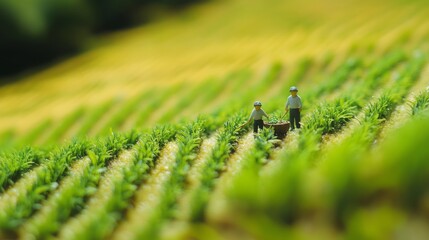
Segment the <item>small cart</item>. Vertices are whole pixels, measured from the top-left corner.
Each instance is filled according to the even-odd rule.
[[[274,128],[274,135],[279,139],[284,139],[286,136],[290,126],[290,122],[288,121],[284,122],[276,123],[272,124],[267,122],[264,122],[264,127],[269,128]]]

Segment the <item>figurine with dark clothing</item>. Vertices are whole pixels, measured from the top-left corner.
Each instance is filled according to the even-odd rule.
[[[245,126],[246,125],[253,119],[254,121],[254,133],[258,133],[258,129],[263,129],[264,125],[262,118],[264,116],[268,118],[268,116],[262,108],[261,109],[262,104],[260,101],[256,101],[254,104],[254,108],[246,123],[240,126],[241,127]]]
[[[291,131],[295,129],[295,127],[299,129],[301,126],[300,122],[301,120],[301,114],[302,104],[300,96],[297,95],[298,89],[294,86],[290,88],[290,93],[292,94],[288,97],[285,108],[286,113],[290,112],[290,119],[289,117]]]

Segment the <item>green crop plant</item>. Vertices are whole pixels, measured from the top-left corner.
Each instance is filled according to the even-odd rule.
[[[77,238],[94,239],[105,238],[112,232],[113,228],[120,219],[122,214],[126,209],[137,188],[147,176],[156,163],[161,148],[175,136],[174,128],[167,126],[161,126],[153,129],[151,133],[143,135],[137,146],[130,163],[121,169],[109,180],[110,190],[108,193],[108,198],[101,198],[96,202],[94,207],[89,210],[78,217],[78,221],[71,224],[60,232],[60,236],[65,239],[73,239]],[[187,157],[199,146],[197,142],[201,140],[201,134],[203,133],[202,122],[196,122],[179,131],[177,134],[178,139],[182,138],[184,144],[181,148],[185,151],[182,158]]]
[[[139,143],[136,148],[135,158],[145,162],[142,166],[134,166],[133,171],[125,174],[131,178],[141,179],[144,175],[144,169],[154,166],[150,161],[159,154],[159,146],[163,146],[168,139],[163,138],[171,138],[172,134],[168,131],[168,127],[157,127],[151,133],[151,135],[137,133],[136,131],[132,131],[124,136],[113,134],[106,138],[98,140],[88,152],[88,156],[90,160],[89,165],[84,167],[81,173],[76,176],[65,186],[59,189],[56,195],[49,199],[44,209],[29,222],[25,225],[21,234],[23,236],[30,236],[38,238],[47,238],[57,233],[61,225],[72,216],[78,214],[84,207],[86,202],[97,190],[97,186],[102,175],[106,170],[107,164],[114,159],[122,148],[118,148],[118,144],[124,148],[129,148],[137,143],[140,139],[146,143]],[[112,201],[118,201],[112,198]]]
[[[112,149],[111,150],[113,154],[113,157],[117,157],[120,151],[121,150],[130,146],[130,144],[127,140],[126,136],[122,134],[116,132],[112,132],[107,136],[105,144],[108,149]],[[133,141],[138,139],[134,139],[133,137]]]
[[[306,116],[304,128],[318,131],[322,134],[334,133],[338,131],[348,122],[353,118],[357,111],[358,107],[356,102],[350,99],[344,98],[339,99],[332,103],[327,103],[319,105],[316,108],[310,115]]]
[[[213,149],[206,164],[202,168],[198,186],[192,190],[190,199],[188,204],[192,206],[187,214],[187,219],[194,222],[203,221],[204,219],[204,211],[208,202],[209,197],[217,179],[224,167],[230,155],[235,149],[238,142],[239,138],[244,132],[240,127],[243,117],[242,115],[237,115],[226,122],[221,130],[217,133],[216,144]]]
[[[419,53],[412,57],[409,61],[404,67],[396,76],[394,86],[390,90],[394,93],[393,97],[397,102],[401,101],[407,93],[411,86],[418,80],[423,69],[427,61],[426,57]]]
[[[162,191],[158,197],[159,199],[157,205],[150,214],[147,221],[144,226],[137,229],[133,229],[133,236],[137,239],[152,239],[158,235],[158,231],[161,226],[162,220],[171,216],[173,208],[178,197],[186,183],[186,177],[191,165],[195,158],[205,132],[204,127],[205,124],[203,119],[200,118],[191,124],[188,124],[182,127],[178,132],[176,136],[176,141],[178,146],[178,150],[175,157],[174,164],[171,169],[171,173],[167,179],[162,184]]]
[[[52,152],[47,160],[39,167],[35,171],[35,177],[33,181],[22,189],[14,189],[17,193],[14,197],[15,201],[8,201],[8,199],[1,199],[0,204],[2,207],[2,211],[0,211],[0,235],[7,234],[11,231],[16,230],[28,217],[32,215],[41,201],[46,198],[47,195],[58,186],[58,182],[68,171],[68,167],[76,160],[81,158],[86,155],[86,151],[89,146],[88,141],[82,140],[78,141],[74,140],[67,146],[59,148]]]
[[[179,151],[176,157],[176,167],[177,171],[172,174],[170,183],[172,188],[176,182],[179,186],[184,182],[186,174],[192,162],[196,156],[196,152],[201,144],[204,131],[204,125],[203,121],[197,121],[192,124],[189,124],[183,127],[176,136],[178,144]]]
[[[255,140],[255,147],[259,148],[259,153],[255,156],[250,153],[243,159],[246,161],[240,173],[236,175],[232,185],[227,191],[228,202],[227,211],[250,213],[250,218],[257,218],[261,215],[273,220],[285,223],[289,223],[295,219],[303,202],[301,188],[301,183],[303,178],[303,174],[308,171],[319,154],[320,133],[307,130],[301,133],[299,139],[299,148],[293,150],[281,152],[274,161],[280,161],[275,171],[271,174],[263,177],[259,175],[262,159],[270,153],[270,143],[263,141],[258,143],[259,140]]]
[[[418,94],[410,104],[412,109],[412,115],[418,115],[423,112],[427,110],[429,107],[429,89]]]
[[[68,168],[75,160],[80,159],[87,154],[90,157],[92,164],[96,165],[99,162],[105,162],[106,160],[117,156],[120,151],[138,140],[135,133],[133,132],[127,135],[113,133],[104,140],[102,150],[91,151],[89,142],[85,140],[75,140],[69,145],[55,151],[45,163],[45,164],[36,170],[37,181],[28,186],[18,198],[15,203],[6,203],[7,208],[0,212],[0,229],[7,232],[15,229],[23,223],[28,217],[32,215],[40,201],[48,196],[51,191],[57,188],[59,180],[68,173]],[[66,206],[68,199],[64,197],[66,200],[60,198],[58,203],[63,203],[62,207]],[[75,184],[86,184],[90,185],[95,183],[87,183],[84,179]],[[74,194],[71,190],[66,189],[65,194]],[[94,169],[86,169],[87,174],[91,174]],[[74,206],[70,206],[68,215],[72,212]],[[60,218],[67,214],[57,216],[57,218]],[[77,189],[73,189],[78,191],[78,194],[83,194]],[[63,210],[67,213],[67,208]],[[75,199],[83,199],[79,197]],[[75,207],[79,208],[79,204]],[[57,214],[62,212],[54,212]],[[130,137],[128,140],[126,136]]]
[[[342,96],[346,96],[357,101],[359,105],[363,105],[366,99],[370,97],[375,89],[377,89],[383,84],[383,80],[387,79],[389,77],[390,71],[408,59],[407,55],[401,51],[392,51],[387,53],[379,59],[376,59],[372,64],[365,72],[361,79],[352,87],[348,89],[343,92]]]
[[[362,121],[368,121],[373,118],[377,119],[384,122],[393,111],[396,104],[391,96],[387,94],[383,94],[378,100],[374,102],[369,104],[367,108],[365,110],[365,117]]]
[[[21,150],[19,150],[9,153],[5,153],[0,155],[0,192],[4,192],[9,186],[11,186],[18,180],[27,172],[45,160],[45,154],[43,151],[30,147],[26,147]]]
[[[35,216],[31,221],[26,224],[23,228],[22,236],[30,236],[38,238],[47,238],[57,233],[61,225],[65,223],[71,216],[76,215],[83,209],[87,199],[96,192],[98,183],[102,175],[106,170],[108,163],[118,156],[119,151],[130,148],[139,142],[142,135],[136,131],[131,131],[124,135],[112,134],[106,138],[100,139],[93,144],[87,152],[88,157],[90,161],[88,165],[84,166],[80,173],[73,176],[66,186],[61,186],[54,196],[48,199],[40,213]],[[164,128],[156,128],[153,133],[160,136]],[[152,154],[156,154],[156,149],[154,149]]]
[[[285,117],[285,113],[281,111],[278,110],[276,111],[275,112],[270,114],[268,119],[268,123],[270,124],[274,124],[286,122],[285,118],[283,117]]]
[[[383,201],[389,201],[394,202],[394,206],[398,206],[401,212],[404,207],[416,210],[419,206],[418,201],[426,191],[424,186],[420,183],[426,178],[427,174],[424,151],[415,152],[415,147],[419,148],[419,141],[422,141],[419,132],[428,130],[427,124],[420,120],[410,122],[393,135],[396,135],[376,149],[377,151],[369,152],[362,148],[357,147],[356,142],[360,136],[366,138],[364,131],[346,141],[340,146],[334,149],[327,157],[327,164],[323,168],[324,174],[324,178],[329,181],[328,185],[332,186],[327,194],[329,204],[323,204],[331,208],[335,217],[335,221],[344,224],[348,222],[354,212],[365,205],[362,206],[362,201],[371,201],[373,206],[383,204]],[[385,198],[383,199],[379,194],[384,192]],[[409,141],[403,141],[403,139],[409,139]],[[413,151],[416,154],[408,154]],[[365,184],[371,181],[371,185]],[[385,153],[380,155],[381,152]]]

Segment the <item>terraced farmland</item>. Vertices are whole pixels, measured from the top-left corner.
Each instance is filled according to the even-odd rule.
[[[403,2],[399,0],[363,1],[359,3],[334,1],[262,1],[231,0],[209,2],[186,11],[179,15],[138,28],[102,37],[100,45],[77,57],[24,77],[20,82],[0,87],[0,239],[329,239],[429,239],[429,149],[427,143],[429,132],[429,25],[425,24],[429,11],[426,1]],[[254,137],[250,127],[240,128],[250,113],[253,101],[262,100],[264,109],[272,116],[282,112],[291,85],[298,85],[304,104],[301,130],[290,132],[280,144],[275,144],[272,130],[266,129]]]

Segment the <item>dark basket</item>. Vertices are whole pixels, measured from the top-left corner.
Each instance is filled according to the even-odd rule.
[[[273,124],[271,124],[267,122],[264,122],[264,127],[270,128],[274,128],[274,132],[275,136],[279,139],[284,139],[286,136],[290,126],[290,122],[288,121],[286,122],[279,123]]]

